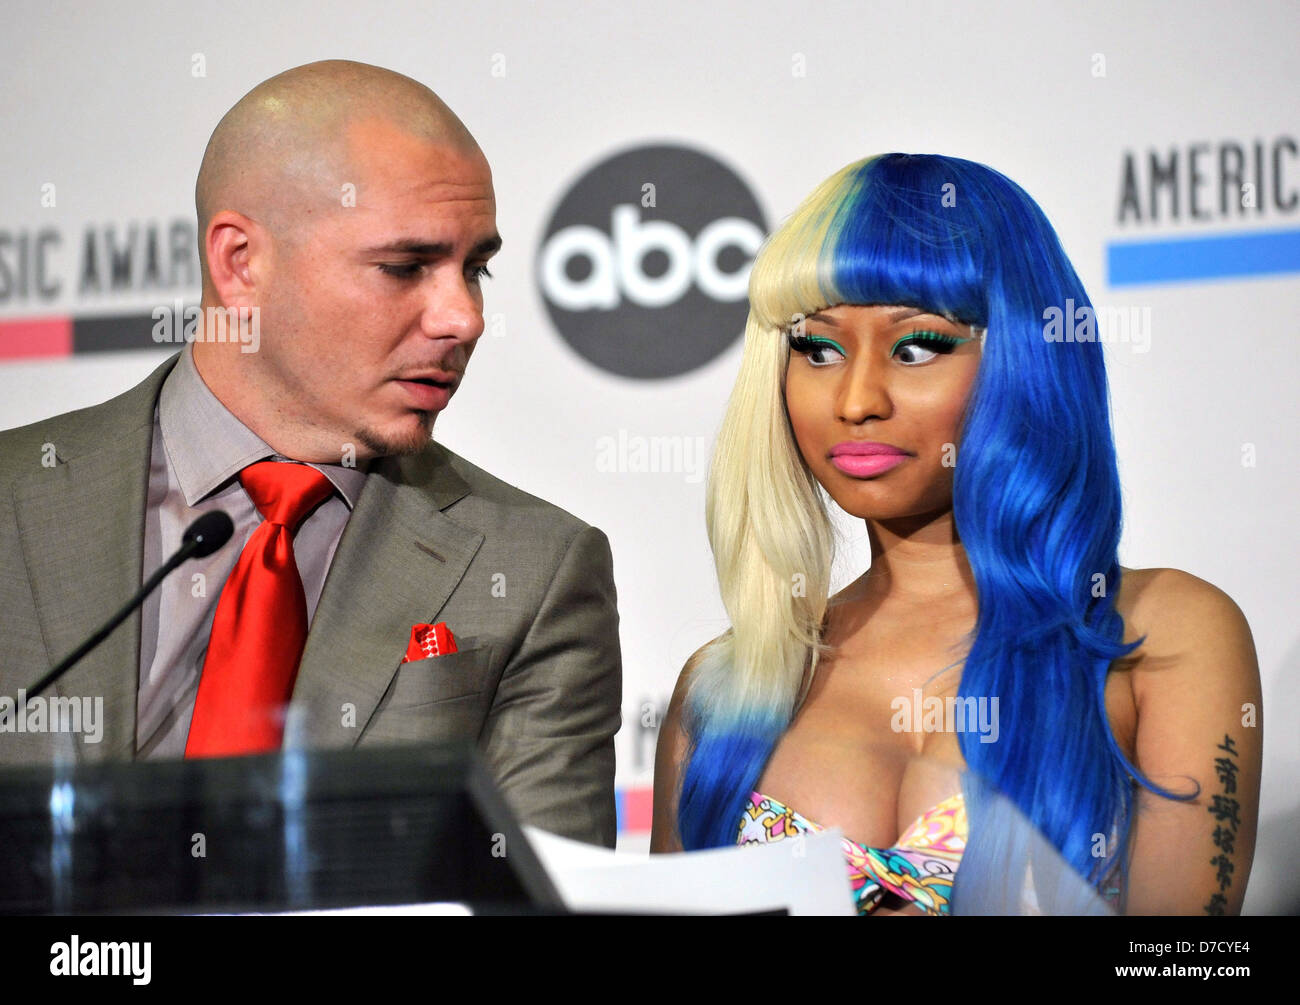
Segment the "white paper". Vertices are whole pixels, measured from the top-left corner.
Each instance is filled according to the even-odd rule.
[[[801,835],[781,841],[705,851],[631,856],[568,839],[525,825],[524,832],[567,906],[574,911],[619,911],[691,914],[724,914],[787,909],[791,915],[854,916],[856,910],[838,828]]]

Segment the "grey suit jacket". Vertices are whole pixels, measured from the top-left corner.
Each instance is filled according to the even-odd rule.
[[[285,747],[344,748],[411,742],[476,740],[508,802],[523,821],[563,835],[612,847],[615,841],[614,736],[620,724],[621,660],[609,540],[599,529],[488,474],[433,441],[420,454],[376,460],[342,535],[311,625],[289,709]],[[175,355],[138,386],[102,404],[0,433],[0,695],[16,698],[117,610],[142,584],[143,535],[154,406]],[[0,764],[134,758],[141,621],[138,611],[52,687],[51,696],[102,698],[104,724],[99,743],[87,742],[87,733],[0,731]],[[447,622],[460,651],[402,665],[412,624]]]

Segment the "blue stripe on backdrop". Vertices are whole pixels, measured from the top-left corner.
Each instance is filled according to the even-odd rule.
[[[1300,272],[1300,230],[1264,231],[1202,237],[1167,239],[1133,242],[1111,242],[1107,248],[1107,269],[1109,286],[1117,286],[1249,276],[1262,276]]]

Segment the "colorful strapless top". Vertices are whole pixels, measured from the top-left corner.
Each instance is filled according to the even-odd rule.
[[[923,813],[900,837],[894,847],[872,848],[843,837],[842,842],[858,913],[867,915],[879,907],[887,892],[922,908],[927,915],[949,915],[953,880],[966,845],[968,829],[963,794],[957,793]],[[826,829],[772,798],[754,791],[742,816],[737,839],[739,845],[771,842]]]

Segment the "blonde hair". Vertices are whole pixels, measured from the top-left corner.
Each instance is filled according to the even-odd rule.
[[[821,642],[835,551],[835,534],[824,491],[801,456],[785,407],[784,388],[789,351],[786,333],[810,314],[839,302],[826,255],[839,214],[866,160],[845,167],[820,185],[762,245],[753,265],[749,286],[750,306],[741,365],[714,448],[706,488],[706,524],[722,597],[732,628],[704,647],[690,677],[689,706],[723,722],[758,715],[788,724],[812,681],[818,662],[828,648]]]

